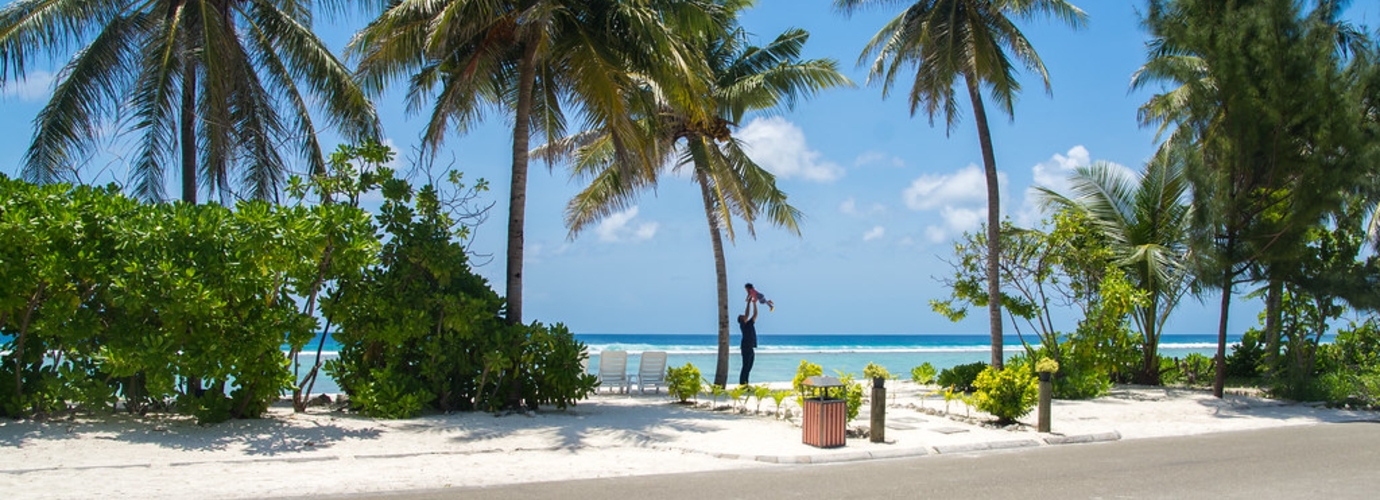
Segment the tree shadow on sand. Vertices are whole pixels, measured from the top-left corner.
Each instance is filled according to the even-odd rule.
[[[597,397],[565,410],[543,409],[530,416],[515,414],[494,417],[487,413],[469,413],[426,417],[396,427],[402,431],[436,433],[452,444],[461,444],[474,447],[499,440],[525,436],[530,439],[507,440],[504,445],[569,450],[591,447],[621,446],[645,446],[682,437],[686,434],[707,434],[723,430],[728,422],[754,417],[687,407],[665,400],[630,402]],[[640,396],[626,396],[633,398],[652,398]]]
[[[343,440],[376,439],[381,431],[373,428],[358,428],[310,419],[289,421],[279,415],[260,419],[234,420],[211,425],[198,425],[189,417],[177,415],[157,415],[140,418],[124,414],[96,414],[56,420],[11,422],[0,428],[0,445],[17,446],[44,440],[107,439],[136,444],[149,444],[174,450],[211,452],[242,448],[246,456],[270,456],[308,452],[326,449]]]

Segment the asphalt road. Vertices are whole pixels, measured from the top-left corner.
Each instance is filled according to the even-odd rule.
[[[1007,498],[1028,500],[1054,498],[1248,498],[1254,500],[1282,498],[1380,499],[1380,422],[1322,425],[1082,445],[1047,446],[1036,449],[816,465],[800,465],[700,473],[522,484],[498,487],[391,493],[381,497],[392,499],[506,499],[547,498],[567,500],[705,500],[746,499]]]

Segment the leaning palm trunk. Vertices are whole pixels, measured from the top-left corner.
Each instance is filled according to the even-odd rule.
[[[1003,366],[1003,330],[1001,311],[1000,259],[1000,211],[998,177],[989,127],[985,110],[977,80],[969,74],[965,78],[974,110],[974,118],[978,131],[983,158],[987,192],[988,213],[987,230],[988,251],[987,268],[989,327],[991,338],[991,367],[1000,370]]]
[[[730,333],[728,319],[728,293],[725,256],[717,217],[708,179],[703,170],[696,169],[696,180],[701,190],[713,248],[716,271],[717,291],[718,338],[717,359],[713,385],[723,387],[727,385],[729,365]]]

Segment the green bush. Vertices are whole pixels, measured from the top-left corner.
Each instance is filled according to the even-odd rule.
[[[863,376],[870,383],[874,378],[890,379],[892,374],[884,367],[870,362],[864,367]]]
[[[844,397],[846,408],[846,422],[851,422],[857,417],[860,412],[864,397],[864,389],[863,385],[855,380],[855,376],[852,373],[840,375],[840,380],[844,386]]]
[[[792,387],[797,396],[797,403],[803,405],[803,401],[806,394],[804,383],[806,379],[810,377],[823,375],[823,370],[821,366],[816,364],[810,363],[806,360],[802,360],[792,381]]]
[[[1259,341],[1260,332],[1253,329],[1244,334],[1240,343],[1232,347],[1232,351],[1226,358],[1226,374],[1228,378],[1251,379],[1258,377],[1264,356],[1265,350]]]
[[[1215,377],[1215,364],[1213,359],[1199,353],[1191,353],[1177,363],[1179,368],[1179,381],[1185,385],[1192,386],[1204,386],[1213,384]]]
[[[934,383],[938,372],[930,362],[925,362],[920,365],[912,368],[911,373],[912,381],[920,385],[928,385]]]
[[[972,392],[975,388],[974,383],[980,373],[985,370],[988,366],[985,362],[977,362],[973,363],[958,365],[942,370],[938,377],[938,384],[942,387],[951,387],[960,392]]]
[[[1161,383],[1165,385],[1178,385],[1183,383],[1183,376],[1176,359],[1163,355],[1159,355],[1159,362]]]
[[[999,424],[1006,425],[1014,423],[1016,419],[1026,415],[1033,409],[1038,399],[1038,386],[1036,380],[1025,367],[1008,367],[1001,370],[987,368],[980,373],[974,383],[977,408],[997,417]]]
[[[688,363],[683,367],[679,368],[673,367],[668,368],[667,378],[668,392],[671,396],[677,398],[679,402],[684,403],[701,392],[702,388],[702,377],[700,371],[692,364]]]

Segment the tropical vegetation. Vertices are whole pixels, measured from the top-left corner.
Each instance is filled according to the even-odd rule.
[[[586,351],[563,324],[523,323],[522,283],[527,172],[534,153],[590,182],[566,207],[571,236],[633,203],[669,171],[686,172],[700,190],[716,266],[718,356],[711,394],[781,401],[786,396],[746,385],[728,392],[728,288],[722,235],[735,242],[735,218],[754,236],[761,220],[800,235],[801,214],[736,134],[743,120],[851,84],[830,59],[803,59],[808,32],[792,28],[759,46],[737,20],[752,0],[398,0],[353,38],[346,51],[359,64],[353,73],[312,33],[313,5],[271,1],[147,2],[17,0],[0,10],[0,87],[25,78],[36,60],[66,59],[19,169],[25,181],[0,176],[0,417],[48,414],[79,408],[144,412],[175,409],[207,422],[260,416],[283,394],[304,411],[319,375],[333,376],[356,410],[379,417],[407,417],[421,412],[573,405],[592,391],[596,381],[582,369]],[[1079,29],[1087,15],[1065,0],[835,0],[845,15],[879,3],[907,5],[864,46],[860,60],[887,98],[902,73],[914,72],[907,104],[955,131],[966,91],[983,158],[988,223],[955,242],[949,297],[930,302],[933,309],[957,321],[973,306],[988,310],[992,362],[954,366],[937,373],[947,401],[973,390],[978,407],[1008,423],[1028,411],[1033,374],[1054,362],[1056,397],[1095,398],[1116,382],[1208,384],[1220,398],[1228,382],[1260,385],[1277,396],[1367,407],[1380,403],[1380,328],[1372,314],[1340,325],[1349,313],[1380,310],[1380,201],[1380,45],[1363,29],[1340,20],[1344,0],[1146,0],[1142,19],[1151,41],[1132,87],[1153,93],[1136,118],[1157,130],[1158,151],[1139,172],[1099,163],[1075,171],[1069,193],[1043,190],[1048,218],[1037,227],[1018,227],[1002,217],[988,102],[1012,117],[1023,68],[1051,88],[1044,64],[1016,23],[1044,16]],[[476,127],[490,112],[508,116],[512,126],[504,295],[472,271],[466,242],[485,210],[474,203],[489,185],[428,170],[445,139]],[[371,140],[381,133],[371,100],[402,84],[411,111],[429,111],[416,166],[428,179],[418,188],[388,167],[393,151]],[[1166,359],[1158,345],[1178,304],[1220,292],[1216,355]],[[86,160],[110,132],[132,132],[137,139],[125,187],[80,185]],[[1243,290],[1265,302],[1259,324],[1228,354],[1227,315]],[[699,370],[688,365],[667,370],[681,401],[701,391]],[[172,163],[181,175],[182,203],[160,203]],[[1003,360],[1003,320],[1011,321],[1024,352]],[[802,361],[793,384],[797,395],[823,367]],[[843,374],[851,420],[862,402],[861,386]],[[319,140],[331,131],[354,143],[324,155]],[[1053,320],[1061,307],[1082,314],[1071,330]],[[337,359],[322,361],[327,337],[341,344]],[[927,384],[937,374],[923,364],[911,376]],[[890,376],[875,364],[863,376]],[[197,204],[201,192],[219,203]]]

